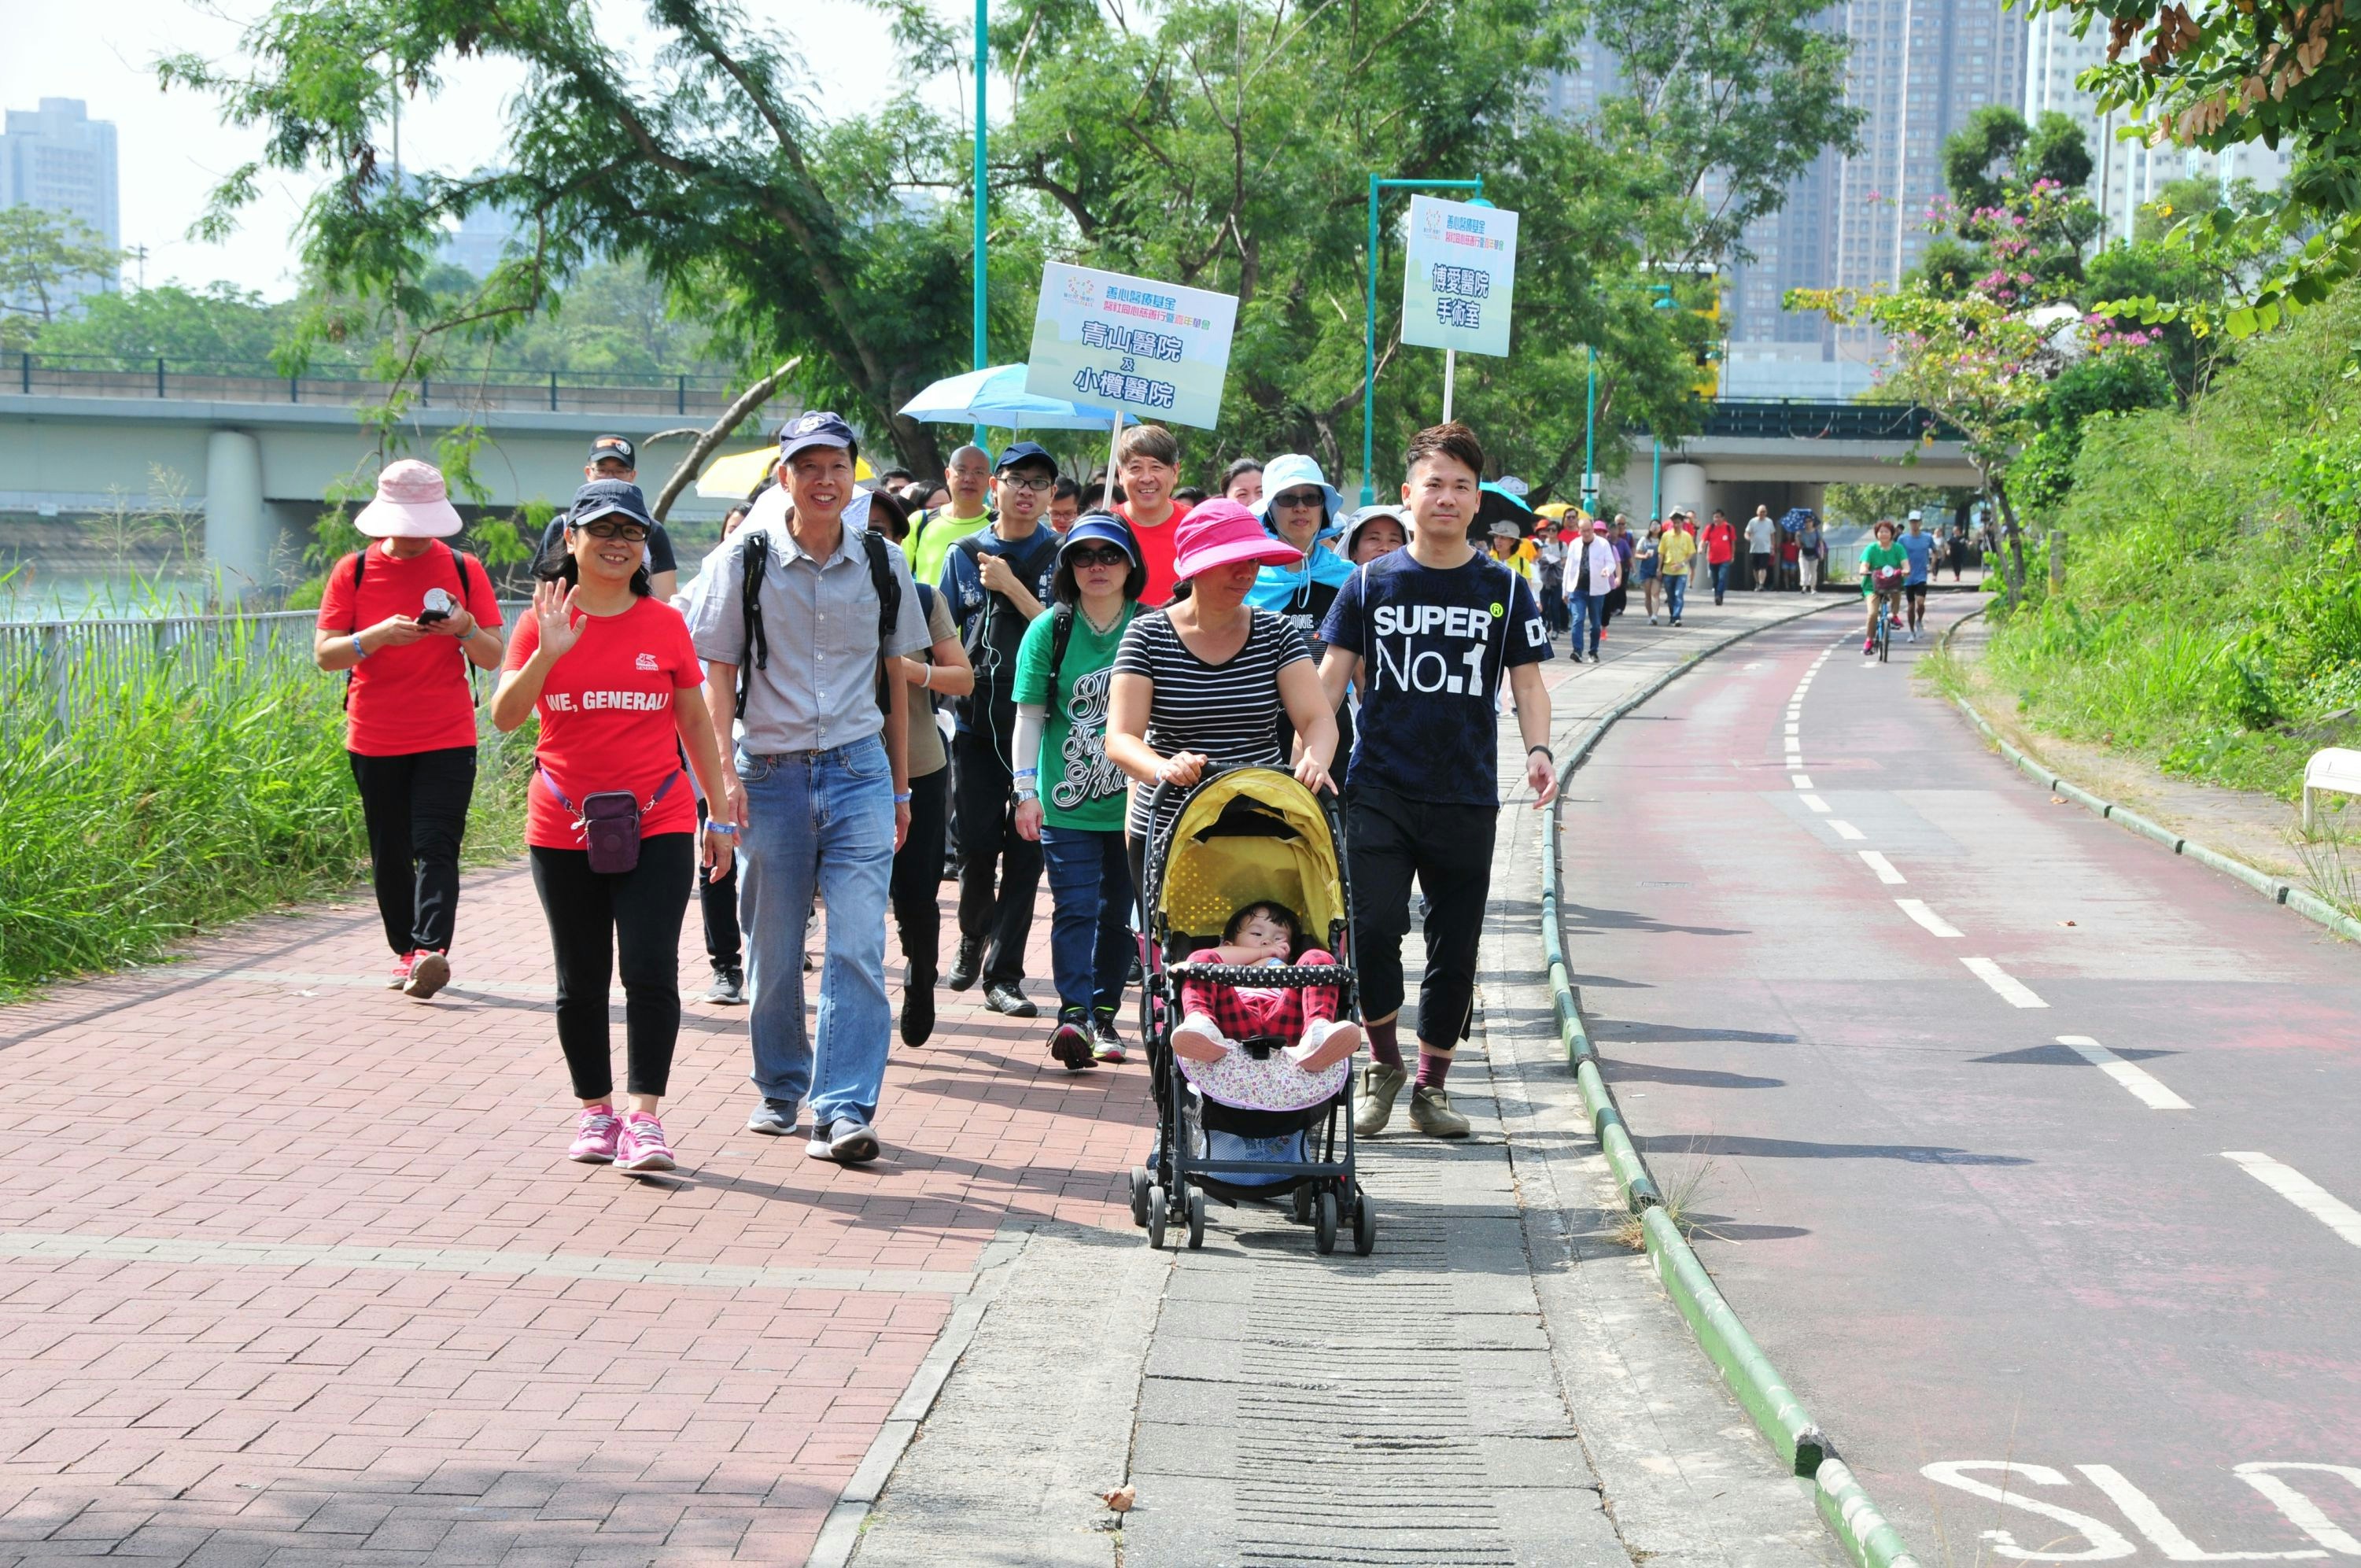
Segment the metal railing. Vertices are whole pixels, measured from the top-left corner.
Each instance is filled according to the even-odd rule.
[[[391,385],[354,367],[316,367],[298,375],[281,375],[269,362],[160,357],[151,359],[22,353],[0,360],[0,397],[38,395],[348,407],[385,400]],[[544,370],[498,367],[460,377],[422,378],[412,384],[420,407],[477,411],[588,412],[710,418],[725,411],[735,395],[730,377],[708,373]]]
[[[41,726],[61,738],[92,716],[107,712],[133,712],[151,695],[170,693],[244,695],[307,672],[323,682],[335,678],[317,672],[313,653],[316,610],[0,623],[0,733],[18,733],[27,725]],[[526,601],[502,601],[503,618],[511,627]]]
[[[1960,433],[1934,412],[1917,405],[1784,399],[1721,399],[1708,404],[1702,434],[1708,437],[1804,440],[1920,442],[1931,433],[1936,440],[1957,440]]]

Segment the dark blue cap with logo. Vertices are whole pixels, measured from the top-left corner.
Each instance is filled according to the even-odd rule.
[[[1028,441],[1018,441],[1003,450],[994,466],[994,473],[1004,472],[1027,461],[1038,461],[1055,470],[1056,463],[1048,452],[1038,444]]]
[[[569,527],[578,527],[607,515],[621,515],[652,529],[655,526],[642,491],[636,484],[620,479],[599,479],[581,486],[566,516]]]
[[[587,460],[592,464],[609,459],[620,461],[626,469],[636,469],[635,447],[628,438],[619,434],[604,434],[594,438],[590,444]]]
[[[857,454],[857,440],[851,426],[839,414],[825,411],[807,411],[787,422],[779,433],[779,457],[784,462],[805,449],[819,446],[838,447]]]

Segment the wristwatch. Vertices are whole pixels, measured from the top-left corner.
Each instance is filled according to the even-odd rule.
[[[1018,804],[1038,801],[1039,797],[1038,790],[1030,788],[1017,788],[1013,793],[1013,797]]]

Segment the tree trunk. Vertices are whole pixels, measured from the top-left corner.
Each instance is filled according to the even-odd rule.
[[[741,422],[768,400],[782,380],[802,363],[799,355],[749,388],[730,404],[721,416],[699,434],[656,497],[652,509],[654,519],[661,523],[665,518],[670,507],[693,478],[705,459]]]
[[[2024,597],[2026,571],[2020,528],[2002,479],[1995,474],[1989,481],[2002,516],[2006,551],[2004,576],[2008,591],[2007,601],[2012,611],[2021,604]]]

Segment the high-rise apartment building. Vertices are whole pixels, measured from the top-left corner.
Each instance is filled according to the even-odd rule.
[[[2291,162],[2288,152],[2251,144],[2215,153],[2173,146],[2151,147],[2143,137],[2123,137],[2127,120],[2121,110],[2101,113],[2093,96],[2075,84],[2081,72],[2103,60],[2106,33],[2097,26],[2077,38],[2070,16],[2049,11],[2031,20],[2023,110],[2030,120],[2049,110],[2067,114],[2084,127],[2095,165],[2090,191],[2105,221],[2104,238],[2124,238],[2132,233],[2139,207],[2155,200],[2166,184],[2181,178],[2210,177],[2224,183],[2247,179],[2264,190],[2275,189],[2285,181]]]
[[[89,119],[83,100],[43,97],[35,110],[7,110],[0,135],[0,206],[22,204],[74,216],[101,235],[109,247],[119,247],[121,232],[117,182],[116,128],[111,121]],[[95,284],[82,281],[69,287],[74,298],[94,287],[113,290],[117,280],[111,274]]]

